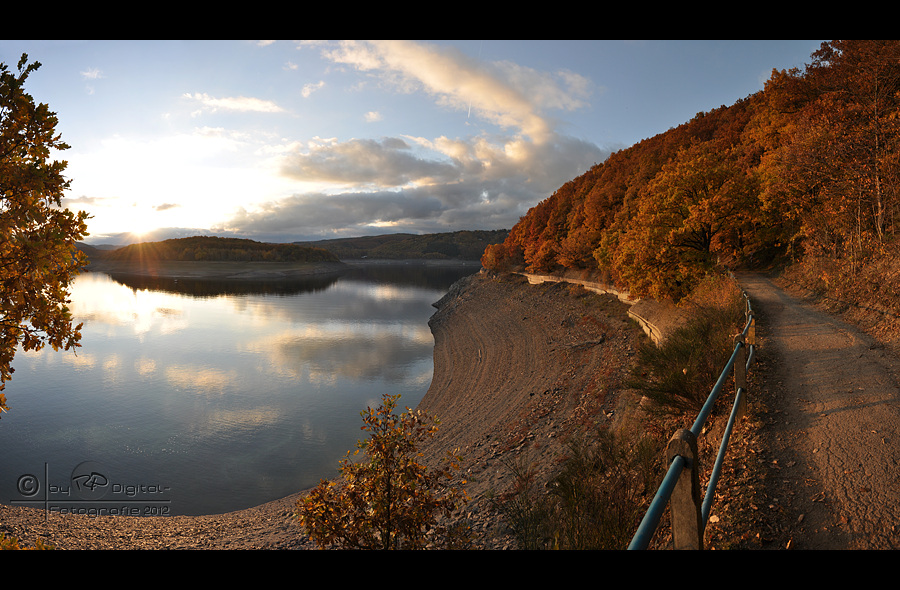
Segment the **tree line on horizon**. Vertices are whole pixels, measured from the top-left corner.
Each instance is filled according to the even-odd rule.
[[[265,243],[247,239],[206,236],[195,236],[184,238],[176,238],[159,241],[133,244],[114,250],[104,251],[92,249],[91,256],[108,261],[129,262],[133,263],[163,261],[242,261],[265,262],[299,262],[303,263],[324,262],[339,262],[335,255],[321,248],[308,247],[287,243]]]
[[[509,233],[508,229],[496,230],[466,230],[421,234],[400,233],[358,237],[329,239],[307,242],[294,242],[298,244],[322,248],[332,252],[342,259],[414,259],[467,260],[476,261],[480,260],[487,246],[505,241]]]
[[[897,225],[900,215],[900,41],[842,40],[823,43],[803,70],[774,70],[762,91],[709,112],[699,113],[686,123],[620,151],[564,185],[522,217],[502,244],[488,246],[481,261],[486,268],[554,272],[571,269],[594,273],[639,296],[679,300],[686,296],[710,270],[721,264],[756,266],[780,262],[802,266],[811,287],[827,291],[873,267],[883,275],[898,256]]]
[[[508,229],[493,230],[463,230],[452,232],[421,234],[402,233],[285,243],[268,243],[239,238],[228,238],[213,236],[196,236],[133,244],[119,248],[105,249],[79,243],[78,248],[93,260],[125,261],[132,262],[159,260],[198,261],[252,261],[329,262],[364,258],[396,260],[405,259],[423,259],[479,261],[488,245],[502,242],[510,234]]]

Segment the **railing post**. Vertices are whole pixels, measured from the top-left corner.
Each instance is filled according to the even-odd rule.
[[[699,479],[699,458],[696,436],[688,429],[681,429],[674,434],[667,446],[667,456],[669,465],[676,456],[681,456],[685,461],[685,466],[676,484],[670,499],[670,511],[674,549],[703,549],[703,526],[701,514],[701,495]]]
[[[735,338],[735,344],[736,348],[740,344],[734,364],[734,370],[735,392],[742,388],[745,393],[747,392],[746,367],[748,355],[746,342],[742,334],[738,334]],[[740,420],[746,413],[746,395],[741,398],[736,415],[736,420]]]

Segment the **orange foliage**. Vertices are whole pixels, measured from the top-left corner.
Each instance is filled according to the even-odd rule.
[[[494,269],[518,268],[547,272],[564,269],[601,270],[632,293],[679,299],[716,263],[749,264],[802,256],[806,252],[838,259],[865,260],[895,238],[900,215],[900,41],[836,41],[824,43],[805,72],[774,70],[763,91],[708,113],[698,113],[691,121],[612,155],[532,208],[511,231],[506,242],[487,251],[482,263]]]

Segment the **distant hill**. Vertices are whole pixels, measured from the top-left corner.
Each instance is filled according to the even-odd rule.
[[[88,258],[90,260],[96,260],[104,257],[104,256],[109,250],[105,249],[79,242],[76,245],[77,249],[84,253]]]
[[[321,248],[303,246],[295,244],[264,243],[246,239],[214,237],[210,236],[196,236],[129,245],[115,250],[104,250],[84,244],[77,245],[92,260],[124,262],[171,261],[232,261],[255,262],[339,262],[335,255]]]
[[[472,230],[418,235],[405,233],[299,242],[294,243],[298,245],[326,249],[342,260],[363,259],[435,259],[479,261],[488,245],[502,243],[507,237],[510,230]]]

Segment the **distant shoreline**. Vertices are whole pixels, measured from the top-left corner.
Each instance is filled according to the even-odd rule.
[[[341,262],[349,266],[388,265],[415,265],[451,267],[463,266],[470,267],[481,267],[481,262],[473,260],[449,259],[392,259],[376,258],[370,259],[342,259]]]
[[[345,272],[350,266],[341,262],[322,262],[306,263],[284,262],[186,261],[124,262],[98,260],[90,262],[84,270],[88,272],[99,272],[119,275],[177,279],[181,278],[231,280],[273,280],[297,278],[305,276]]]
[[[91,261],[84,270],[88,272],[98,272],[126,276],[178,279],[253,280],[274,280],[297,279],[302,277],[344,273],[355,267],[396,265],[447,267],[481,267],[481,263],[477,261],[449,259],[349,259],[338,262],[322,262],[306,263],[290,262],[234,261],[180,261],[130,262],[101,260]]]

